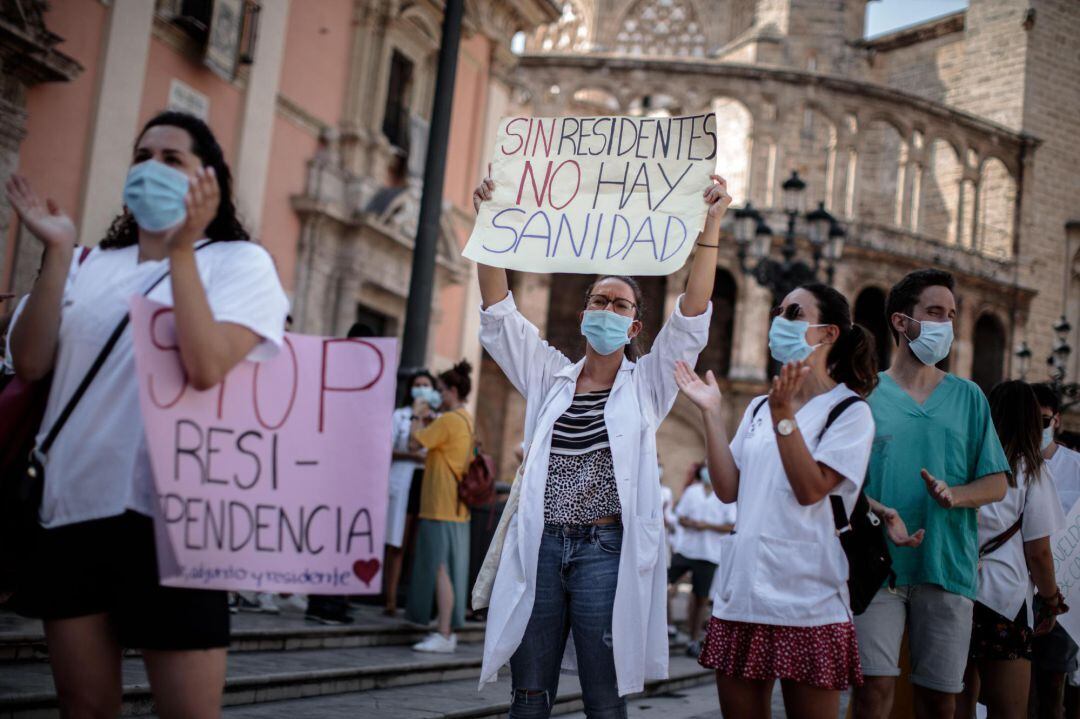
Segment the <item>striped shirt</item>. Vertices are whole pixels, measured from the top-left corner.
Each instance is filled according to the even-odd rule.
[[[610,447],[604,416],[605,408],[611,389],[599,391],[576,394],[570,406],[562,416],[557,419],[554,425],[550,453],[555,455],[574,456],[586,454]]]

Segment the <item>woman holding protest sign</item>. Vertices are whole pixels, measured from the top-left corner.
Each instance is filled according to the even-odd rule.
[[[231,176],[218,143],[206,123],[185,113],[163,112],[150,120],[138,137],[123,192],[124,208],[98,246],[85,255],[76,249],[76,226],[52,201],[42,201],[26,180],[15,176],[7,183],[7,196],[25,227],[42,243],[44,254],[39,276],[16,316],[8,341],[15,372],[26,381],[39,381],[52,373],[52,384],[35,452],[44,475],[39,517],[46,530],[34,550],[33,571],[16,595],[19,611],[44,619],[50,659],[62,713],[71,716],[117,716],[121,708],[121,649],[141,648],[158,713],[165,717],[219,715],[229,637],[229,615],[225,592],[160,587],[153,526],[156,495],[142,426],[131,332],[123,329],[130,296],[143,294],[174,309],[177,353],[190,385],[201,391],[217,385],[242,359],[267,360],[281,348],[288,303],[269,254],[251,241],[237,217],[231,190]]]
[[[581,331],[587,341],[585,357],[576,364],[545,342],[516,307],[504,269],[478,265],[482,301],[481,342],[526,400],[525,451],[519,509],[510,520],[491,594],[481,682],[494,681],[499,668],[510,660],[513,691],[511,718],[549,716],[564,654],[578,666],[586,714],[591,717],[625,717],[625,694],[642,691],[645,680],[667,676],[666,571],[661,561],[663,526],[655,433],[678,393],[673,377],[675,361],[693,362],[707,342],[721,220],[731,200],[724,180],[716,175],[702,195],[709,208],[683,296],[644,357],[636,340],[642,328],[642,292],[632,277],[604,276],[593,283],[582,302]],[[495,185],[489,176],[474,193],[474,207],[491,198]],[[572,632],[574,652],[567,651],[567,638]]]
[[[721,410],[721,392],[711,372],[703,382],[686,363],[680,363],[675,375],[681,389],[702,411],[706,433],[709,471],[717,497],[724,502],[738,501],[738,531],[726,547],[720,567],[713,615],[699,660],[703,666],[715,669],[722,714],[738,718],[770,717],[773,685],[780,678],[788,716],[836,719],[841,691],[862,680],[855,630],[849,606],[847,560],[837,536],[830,496],[839,496],[847,513],[851,513],[864,479],[874,434],[874,423],[865,398],[877,383],[875,343],[867,330],[852,323],[848,301],[831,287],[813,283],[790,292],[776,310],[768,336],[771,356],[783,365],[768,394],[751,401],[729,446]]]
[[[964,679],[964,691],[957,700],[955,717],[965,719],[975,716],[976,701],[987,706],[988,717],[1014,719],[1027,717],[1033,637],[1045,635],[1053,629],[1057,616],[1069,610],[1056,581],[1050,536],[1065,525],[1065,515],[1042,454],[1044,435],[1042,414],[1034,390],[1024,381],[1014,380],[997,384],[988,396],[992,419],[1009,463],[1008,488],[1005,499],[978,508],[979,558],[977,600],[974,606],[969,657]],[[1034,584],[1037,594],[1032,598],[1030,585]]]

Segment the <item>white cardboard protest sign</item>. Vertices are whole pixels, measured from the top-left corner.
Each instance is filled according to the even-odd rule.
[[[1066,604],[1070,606],[1071,610],[1057,617],[1057,622],[1067,631],[1074,641],[1080,642],[1080,502],[1076,502],[1068,514],[1063,528],[1050,537],[1056,579],[1065,599]]]
[[[681,117],[618,117],[504,118],[500,125],[492,162],[493,199],[483,203],[463,256],[480,263],[522,271],[654,275],[669,275],[685,264],[708,211],[702,196],[716,167],[716,119],[712,114]]]

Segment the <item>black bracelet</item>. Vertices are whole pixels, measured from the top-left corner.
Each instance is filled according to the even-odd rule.
[[[719,244],[713,245],[701,243],[696,243],[696,245],[701,247],[718,249],[720,245]]]

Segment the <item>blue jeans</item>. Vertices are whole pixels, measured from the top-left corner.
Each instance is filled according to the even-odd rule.
[[[545,526],[539,551],[534,607],[521,643],[510,661],[513,691],[509,719],[548,718],[557,692],[561,662],[568,634],[572,629],[585,712],[590,719],[626,719],[626,703],[618,694],[612,642],[612,617],[622,541],[622,526],[616,525]]]

